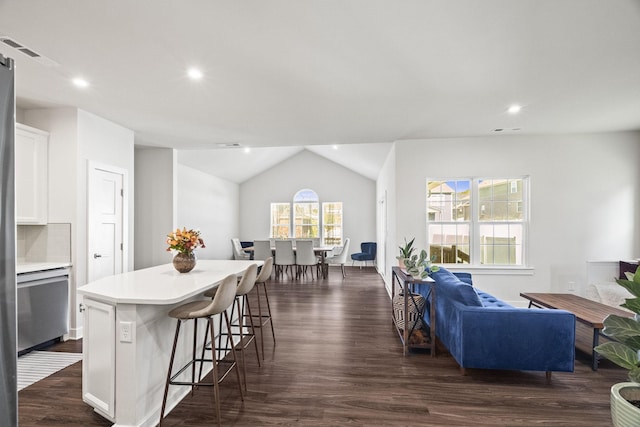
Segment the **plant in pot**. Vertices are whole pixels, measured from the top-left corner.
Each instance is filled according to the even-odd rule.
[[[615,342],[608,342],[595,347],[595,351],[620,366],[628,370],[628,377],[631,382],[624,382],[613,385],[611,389],[611,406],[612,420],[615,427],[640,426],[640,266],[634,274],[627,272],[627,279],[616,279],[617,283],[627,289],[636,298],[629,298],[620,306],[630,310],[636,314],[633,318],[611,314],[607,316],[603,322],[604,327],[603,334],[615,340]]]
[[[408,329],[411,331],[422,329],[424,325],[421,317],[426,301],[424,297],[420,294],[411,292],[409,296],[412,302],[408,306],[408,313],[404,314],[404,292],[403,290],[394,296],[393,302],[395,323],[399,330],[404,330],[405,316],[408,320]],[[425,279],[432,272],[438,271],[439,267],[432,265],[432,258],[428,258],[426,250],[421,250],[420,255],[413,254],[404,260],[407,273],[416,279]]]
[[[396,257],[399,261],[399,265],[401,268],[405,268],[405,260],[411,258],[415,249],[413,245],[415,238],[411,239],[408,243],[405,236],[404,241],[405,242],[404,246],[399,246],[400,254]]]

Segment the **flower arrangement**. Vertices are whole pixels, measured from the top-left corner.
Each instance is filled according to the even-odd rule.
[[[169,251],[174,250],[180,253],[190,254],[199,247],[206,248],[203,240],[200,236],[200,231],[191,229],[187,230],[185,226],[182,230],[178,228],[167,235],[167,244],[170,246],[165,250]]]

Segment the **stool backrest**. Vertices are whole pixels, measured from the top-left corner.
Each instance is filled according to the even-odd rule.
[[[255,284],[257,275],[257,264],[251,264],[245,271],[242,276],[236,290],[236,295],[244,295],[249,293],[253,288]]]
[[[270,277],[272,273],[273,263],[273,257],[268,257],[270,258],[265,259],[263,265],[257,278],[256,279],[256,283],[263,283],[267,281]]]
[[[213,315],[221,313],[231,306],[235,299],[238,281],[237,277],[234,273],[225,278],[219,286],[217,291],[210,305],[206,309],[209,315]]]

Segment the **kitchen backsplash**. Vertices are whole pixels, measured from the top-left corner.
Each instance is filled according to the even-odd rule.
[[[18,262],[71,262],[71,223],[51,223],[46,225],[18,225],[16,234],[17,240],[17,254]]]

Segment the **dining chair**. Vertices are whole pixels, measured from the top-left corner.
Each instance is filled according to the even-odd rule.
[[[275,258],[274,263],[276,267],[276,278],[288,269],[289,269],[291,276],[297,278],[294,273],[296,262],[296,256],[293,250],[293,244],[292,240],[275,240]]]
[[[358,261],[364,261],[366,266],[368,260],[374,261],[376,257],[377,247],[376,242],[362,242],[360,246],[361,246],[361,252],[352,254],[351,258],[353,262]],[[363,266],[360,264],[360,268]]]
[[[332,265],[340,265],[341,267],[343,278],[347,277],[346,276],[345,269],[345,264],[347,260],[348,253],[350,244],[350,238],[345,238],[344,242],[342,247],[338,247],[331,256],[325,258],[325,263]]]
[[[232,244],[234,260],[250,260],[250,254],[246,253],[243,249],[239,239],[237,238],[232,238],[231,240]]]
[[[313,279],[313,267],[316,266],[316,276],[319,277],[319,257],[315,254],[312,240],[296,240],[296,261],[297,271],[296,273],[298,276],[306,274],[308,266],[312,268],[311,273]]]
[[[271,242],[268,240],[254,240],[254,260],[259,260],[263,261],[272,256]]]

